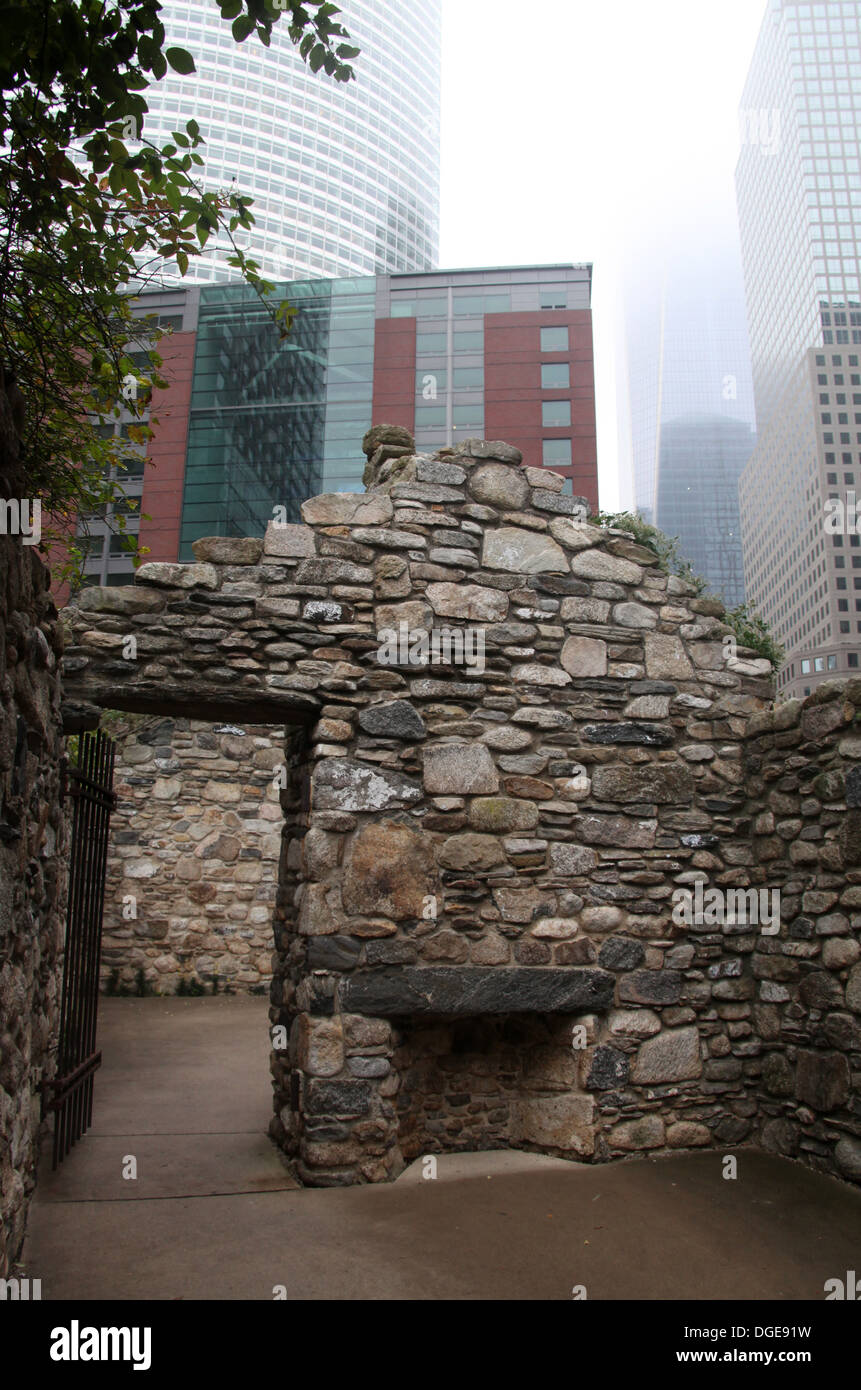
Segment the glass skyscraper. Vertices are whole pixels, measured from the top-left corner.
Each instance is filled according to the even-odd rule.
[[[150,109],[143,132],[148,140],[166,141],[193,116],[206,142],[203,178],[207,189],[237,189],[254,199],[255,228],[240,234],[242,244],[273,281],[431,269],[438,261],[441,0],[350,0],[339,18],[362,53],[353,62],[356,79],[338,84],[323,71],[312,73],[287,36],[288,11],[274,28],[269,49],[252,35],[239,45],[212,0],[168,0],[161,13],[169,42],[187,48],[195,58],[197,73],[184,77],[172,72],[145,93]],[[237,272],[228,265],[229,245],[225,240],[192,261],[184,283],[236,279]]]
[[[622,483],[640,516],[679,540],[680,551],[730,606],[743,599],[743,574],[738,506],[738,475],[753,446],[754,407],[740,256],[736,228],[710,219],[708,226],[694,218],[677,226],[673,242],[643,248],[625,274],[621,352],[620,459],[630,462],[631,476]]]
[[[679,416],[665,423],[661,432],[656,509],[657,524],[667,535],[679,538],[681,554],[690,562],[694,572],[708,580],[710,591],[721,596],[727,607],[735,607],[745,599],[743,577],[738,494],[739,477],[750,455],[756,437],[744,421],[716,415],[691,414]]]
[[[181,558],[191,558],[191,541],[206,533],[261,535],[272,518],[273,501],[287,506],[291,520],[298,519],[300,502],[324,489],[359,488],[363,463],[360,441],[371,420],[373,390],[375,277],[297,282],[281,287],[299,309],[287,340],[280,342],[252,288],[238,284],[201,287],[190,404],[180,541]]]
[[[861,484],[861,250],[861,0],[769,0],[742,99],[742,144],[737,169],[737,192],[754,376],[758,442],[740,484],[745,576],[749,596],[787,646],[787,660],[778,682],[783,694],[804,695],[829,674],[857,670],[861,648],[861,536],[832,533],[825,528],[825,506]]]

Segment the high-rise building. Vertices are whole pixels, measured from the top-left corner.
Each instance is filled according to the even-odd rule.
[[[382,272],[430,269],[438,262],[441,0],[351,0],[340,18],[362,53],[353,63],[356,79],[344,84],[309,69],[287,36],[287,13],[274,27],[270,48],[263,47],[254,35],[237,44],[213,0],[170,0],[161,13],[169,42],[187,48],[195,58],[197,72],[187,77],[171,72],[145,93],[150,109],[143,132],[148,140],[166,141],[193,116],[206,142],[203,179],[208,189],[237,189],[254,199],[255,228],[241,234],[241,243],[272,280],[371,275]],[[226,239],[191,261],[187,282],[236,279]]]
[[[744,602],[738,491],[739,478],[753,448],[754,436],[746,422],[717,415],[691,414],[677,417],[664,423],[661,433],[656,510],[657,526],[670,537],[678,537],[680,554],[690,562],[694,573],[708,579],[709,591],[720,596],[729,608]]]
[[[622,488],[642,517],[679,540],[679,550],[730,606],[742,601],[744,587],[738,507],[738,475],[753,446],[753,397],[740,256],[735,226],[711,222],[707,227],[693,218],[676,224],[672,240],[646,248],[639,244],[637,257],[624,275],[620,407],[620,459],[631,468]]]
[[[784,695],[805,695],[830,674],[858,670],[861,647],[861,537],[846,525],[856,486],[861,496],[861,116],[861,0],[769,0],[742,98],[742,144],[736,177],[755,392],[758,442],[740,482],[741,518],[747,594],[787,647],[787,659],[777,681]]]
[[[295,282],[278,287],[299,309],[287,340],[281,341],[257,296],[244,284],[205,285],[144,295],[135,308],[173,329],[160,348],[169,389],[154,393],[151,409],[159,424],[147,454],[130,443],[125,489],[141,503],[126,519],[153,561],[191,560],[193,540],[206,535],[261,535],[278,505],[297,521],[302,500],[322,492],[362,490],[362,436],[372,423],[394,423],[414,432],[418,449],[429,451],[475,436],[504,440],[521,449],[528,462],[564,474],[568,491],[598,505],[590,264],[448,271]],[[127,584],[132,576],[132,560],[122,551],[112,507],[104,517],[81,520],[81,530],[91,533],[87,577],[91,583]]]

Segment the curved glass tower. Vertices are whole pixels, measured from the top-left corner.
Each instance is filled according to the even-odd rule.
[[[322,72],[312,73],[288,38],[286,16],[275,26],[269,49],[253,35],[239,45],[212,0],[170,0],[161,11],[168,42],[187,48],[194,55],[197,71],[187,78],[171,72],[146,92],[150,112],[143,125],[146,139],[164,142],[191,117],[197,120],[206,143],[202,180],[208,190],[236,188],[254,199],[255,227],[236,238],[272,281],[434,269],[438,260],[441,0],[345,0],[338,18],[362,52],[354,61],[355,81],[339,84]],[[228,265],[229,244],[223,240],[192,261],[184,283],[236,279],[237,271]]]

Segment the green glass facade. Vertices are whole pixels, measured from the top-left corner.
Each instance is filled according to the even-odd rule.
[[[288,520],[300,520],[300,502],[321,492],[361,490],[361,438],[372,418],[375,276],[355,279],[315,280],[278,285],[275,300],[285,297],[298,309],[288,339],[281,340],[256,294],[246,285],[215,285],[201,288],[190,411],[179,560],[193,560],[192,541],[206,535],[243,536],[262,534],[276,507],[286,507]]]

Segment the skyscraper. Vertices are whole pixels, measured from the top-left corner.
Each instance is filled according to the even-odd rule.
[[[253,198],[256,226],[240,240],[272,281],[431,269],[438,261],[441,0],[351,0],[340,19],[362,52],[353,64],[357,76],[351,83],[336,83],[323,72],[312,73],[286,35],[287,15],[275,27],[269,49],[252,36],[239,45],[212,0],[170,0],[161,13],[169,42],[188,48],[195,58],[197,73],[184,77],[172,72],[146,92],[150,110],[143,132],[148,140],[165,141],[190,118],[196,118],[206,142],[204,180],[208,189],[236,188]],[[236,279],[236,271],[228,265],[229,244],[224,241],[191,262],[186,282]]]
[[[746,422],[723,416],[691,413],[665,422],[661,431],[656,508],[657,526],[669,536],[678,537],[680,554],[689,561],[694,572],[708,580],[710,591],[720,595],[728,607],[734,607],[744,601],[738,491],[739,477],[751,453],[755,437]]]
[[[782,694],[804,695],[829,674],[857,670],[861,648],[861,536],[830,521],[839,508],[845,515],[857,485],[861,496],[861,286],[859,263],[861,233],[861,0],[769,0],[742,98],[742,143],[736,176],[759,440],[741,480],[740,494],[746,584],[749,596],[787,646],[787,661],[777,681]]]
[[[729,605],[744,598],[738,500],[738,475],[753,446],[753,397],[740,256],[736,228],[729,220],[675,217],[673,241],[645,248],[641,241],[625,276],[620,425],[620,457],[631,464],[633,504],[643,517],[679,540],[681,552]]]

